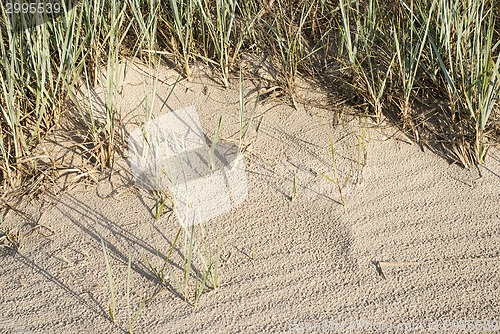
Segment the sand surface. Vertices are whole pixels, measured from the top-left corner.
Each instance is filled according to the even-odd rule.
[[[245,142],[247,146],[244,153],[248,196],[242,204],[207,223],[208,229],[220,231],[223,237],[219,289],[203,294],[196,309],[184,301],[174,283],[162,285],[148,265],[160,266],[175,237],[179,224],[173,212],[166,212],[156,221],[153,216],[155,201],[150,193],[136,186],[127,161],[117,157],[112,177],[96,182],[97,173],[88,174],[76,185],[72,183],[79,173],[59,178],[71,185],[63,192],[55,192],[51,186],[42,195],[24,200],[15,210],[5,210],[3,227],[25,231],[38,224],[38,228],[23,239],[22,247],[13,253],[5,249],[0,257],[0,333],[123,333],[128,331],[126,298],[127,262],[131,257],[131,309],[136,310],[142,300],[147,300],[133,328],[134,333],[147,333],[376,332],[403,332],[404,326],[419,326],[418,331],[470,332],[476,330],[500,331],[500,152],[493,148],[485,165],[477,168],[463,169],[410,142],[393,127],[366,125],[366,166],[359,165],[358,144],[362,129],[355,120],[333,126],[336,110],[320,109],[299,100],[297,111],[278,97],[259,104]],[[212,138],[220,115],[224,117],[221,141],[238,143],[238,83],[226,90],[203,74],[196,76],[192,82],[180,81],[167,101],[163,101],[178,76],[173,70],[161,69],[154,114],[159,115],[191,105],[196,106],[205,133]],[[130,66],[119,102],[126,132],[137,126],[137,115],[143,112],[147,76],[143,70]],[[332,139],[336,144],[340,178],[351,176],[344,189],[345,206],[340,205],[337,187],[319,174],[333,175],[329,144]],[[110,295],[101,239],[108,245],[116,286],[116,323],[112,323],[108,314]],[[175,275],[181,275],[183,262],[181,241],[171,260]],[[65,164],[87,170],[80,162],[78,150],[64,154]],[[256,87],[247,79],[245,92],[249,110],[256,96]],[[63,147],[49,150],[55,160],[61,161]],[[309,98],[318,102],[322,95],[310,88]],[[291,202],[294,177],[296,184],[296,198]],[[51,140],[62,143],[56,132]],[[476,327],[458,328],[468,324]]]

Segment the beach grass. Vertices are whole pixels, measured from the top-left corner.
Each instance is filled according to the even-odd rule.
[[[149,64],[164,56],[178,64],[179,73],[190,79],[194,62],[204,62],[218,72],[221,84],[228,87],[240,69],[239,61],[243,52],[270,56],[277,68],[275,83],[289,93],[290,101],[295,104],[294,82],[297,76],[312,77],[322,82],[344,82],[345,91],[338,92],[379,122],[387,115],[415,141],[421,142],[426,129],[432,129],[427,112],[434,102],[442,107],[434,116],[434,122],[447,125],[429,139],[445,143],[463,165],[484,162],[490,144],[498,142],[498,100],[500,89],[500,25],[498,4],[491,0],[372,0],[364,2],[342,0],[338,2],[323,0],[219,0],[211,2],[202,0],[82,0],[69,9],[62,5],[62,16],[39,25],[33,17],[7,13],[5,3],[0,4],[0,110],[0,180],[3,188],[18,187],[22,179],[36,172],[36,159],[29,160],[34,149],[74,101],[81,86],[90,89],[98,85],[104,88],[105,113],[101,114],[89,107],[75,108],[82,114],[84,135],[83,139],[100,170],[112,167],[117,148],[121,145],[115,100],[122,78],[119,62],[128,57],[137,57]],[[323,71],[332,65],[337,70]]]

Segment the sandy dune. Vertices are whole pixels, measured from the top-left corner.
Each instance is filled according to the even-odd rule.
[[[128,331],[125,287],[128,255],[132,258],[132,307],[136,309],[142,297],[148,300],[134,326],[135,333],[155,333],[366,332],[402,332],[402,326],[418,326],[423,333],[433,329],[460,333],[460,325],[474,324],[473,329],[500,331],[500,151],[493,149],[485,165],[467,170],[450,164],[441,158],[410,143],[392,126],[368,127],[366,167],[357,168],[355,139],[361,130],[355,121],[332,127],[333,112],[299,103],[299,111],[275,100],[259,105],[246,142],[251,144],[245,151],[248,196],[243,204],[207,224],[213,227],[220,226],[223,236],[221,284],[218,290],[203,295],[196,309],[183,301],[175,287],[164,288],[154,276],[146,262],[161,263],[176,234],[178,223],[171,211],[156,221],[150,212],[155,202],[150,193],[135,187],[127,161],[117,160],[113,176],[98,183],[84,182],[60,195],[47,192],[39,198],[24,201],[19,212],[8,210],[3,225],[10,227],[38,223],[44,226],[24,239],[23,247],[17,252],[4,252],[0,258],[0,333],[118,333]],[[236,142],[238,137],[238,86],[226,90],[201,75],[192,82],[179,82],[163,110],[155,109],[157,115],[190,105],[196,106],[205,131],[211,138],[219,118],[223,114],[222,140]],[[130,69],[120,102],[126,130],[132,129],[145,94],[140,73]],[[347,205],[341,206],[337,189],[318,173],[333,174],[328,144],[331,138],[337,143],[340,176],[352,175],[344,190]],[[109,301],[107,274],[101,246],[102,237],[109,247],[117,292],[116,325],[110,321],[107,308]],[[158,106],[170,88],[162,80],[170,83],[178,77],[172,70],[161,70]],[[182,249],[175,249],[172,261],[177,273],[182,265]],[[247,82],[249,107],[255,97],[255,89]],[[297,184],[296,198],[291,202],[294,176]]]

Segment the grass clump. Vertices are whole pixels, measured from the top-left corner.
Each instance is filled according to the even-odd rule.
[[[209,229],[206,224],[198,224],[179,228],[173,241],[165,257],[160,256],[160,251],[157,246],[156,260],[151,260],[144,257],[143,260],[154,275],[162,285],[171,289],[187,303],[197,307],[201,297],[205,293],[218,289],[220,282],[219,270],[221,265],[220,260],[223,240],[220,232],[214,243],[214,229]],[[182,255],[183,254],[182,258],[174,258],[173,253],[177,247]],[[180,261],[183,264],[179,266],[175,265]],[[219,231],[221,226],[217,226]]]
[[[496,127],[491,115],[498,111],[499,83],[499,50],[498,12],[493,1],[457,0],[393,1],[372,0],[364,4],[341,1],[341,31],[339,59],[346,65],[342,71],[351,79],[354,92],[370,105],[372,112],[378,119],[385,113],[398,120],[403,128],[418,142],[445,143],[445,151],[454,155],[454,160],[461,162],[464,166],[483,162],[488,145],[498,140],[498,134],[491,130]],[[397,108],[396,114],[386,112],[391,107]],[[444,107],[432,108],[441,103]]]
[[[101,238],[101,243],[106,269],[110,300],[108,306],[108,313],[112,322],[117,323],[116,313],[117,306],[115,284],[115,276],[110,261],[109,250],[105,241]],[[131,299],[130,294],[131,286],[132,258],[129,253],[128,259],[126,284],[125,289],[128,333],[133,334],[133,327],[137,321],[140,314],[145,304],[145,299],[141,300],[135,312],[131,308]]]

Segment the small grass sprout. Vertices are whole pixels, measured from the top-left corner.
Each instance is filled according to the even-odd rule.
[[[101,239],[102,250],[103,252],[106,268],[108,279],[108,284],[110,295],[110,301],[108,305],[108,312],[111,319],[113,323],[116,322],[115,315],[116,304],[115,293],[115,287],[113,273],[109,258],[109,252],[107,247],[103,239]]]

